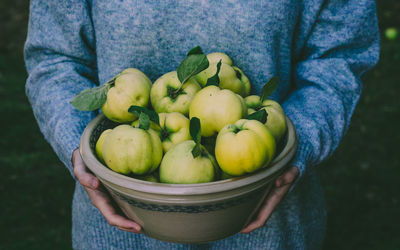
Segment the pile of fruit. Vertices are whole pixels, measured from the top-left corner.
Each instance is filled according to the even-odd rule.
[[[105,84],[94,88],[85,90],[76,96],[71,102],[77,109],[88,111],[100,108],[107,118],[121,124],[114,128],[103,131],[96,144],[96,152],[99,160],[116,172],[144,180],[165,183],[185,184],[209,182],[234,176],[240,176],[267,167],[275,155],[277,145],[287,130],[285,113],[277,102],[266,98],[277,88],[278,78],[273,76],[263,87],[261,96],[254,95],[248,96],[250,92],[250,82],[242,70],[235,66],[229,56],[223,53],[204,54],[200,47],[194,47],[187,55],[175,71],[164,74],[153,83],[144,73],[137,69],[131,68],[126,69]]]

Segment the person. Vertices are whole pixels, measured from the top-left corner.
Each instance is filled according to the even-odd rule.
[[[326,215],[322,191],[314,168],[333,153],[349,126],[350,120],[362,90],[361,75],[377,63],[379,56],[379,34],[377,22],[375,0],[346,0],[258,1],[254,0],[212,1],[97,1],[85,0],[57,1],[33,0],[30,4],[30,14],[28,34],[24,50],[27,70],[29,74],[26,85],[26,92],[42,132],[60,159],[70,171],[76,182],[72,211],[72,244],[75,249],[172,249],[198,248],[223,249],[321,249],[325,233]],[[299,149],[290,169],[277,179],[273,192],[265,201],[256,219],[239,233],[221,240],[197,245],[169,243],[150,238],[140,232],[140,226],[119,213],[97,179],[86,169],[77,149],[82,131],[95,116],[95,112],[82,112],[75,109],[69,102],[75,95],[85,89],[101,84],[126,68],[131,67],[140,69],[153,81],[163,74],[176,69],[188,50],[199,44],[206,53],[223,52],[229,55],[251,80],[253,92],[259,94],[263,83],[273,76],[280,76],[279,88],[270,97],[281,103],[286,113],[295,125],[299,141]]]

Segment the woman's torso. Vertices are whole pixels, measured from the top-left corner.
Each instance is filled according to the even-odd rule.
[[[240,67],[252,82],[252,93],[259,92],[263,84],[272,76],[279,75],[281,79],[280,87],[273,97],[278,99],[285,98],[290,88],[290,76],[293,53],[292,52],[294,34],[300,13],[301,7],[300,1],[247,1],[241,0],[231,1],[109,1],[93,1],[91,8],[92,19],[95,32],[97,60],[100,83],[104,82],[125,68],[132,67],[140,69],[154,81],[163,74],[175,70],[188,51],[199,44],[205,53],[216,52],[224,52],[231,56],[235,64]]]

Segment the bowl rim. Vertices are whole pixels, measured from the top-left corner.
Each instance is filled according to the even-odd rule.
[[[291,120],[286,115],[287,127],[287,142],[280,153],[274,159],[267,168],[263,169],[251,174],[224,180],[195,184],[176,184],[156,183],[140,180],[127,176],[118,173],[113,171],[99,161],[91,149],[89,144],[91,135],[97,124],[104,119],[108,119],[102,114],[100,114],[92,120],[83,131],[80,141],[80,154],[86,166],[99,178],[118,186],[136,191],[152,194],[165,195],[174,195],[178,196],[189,195],[199,195],[222,192],[237,189],[257,182],[275,175],[288,165],[295,155],[297,151],[298,142],[295,128]]]

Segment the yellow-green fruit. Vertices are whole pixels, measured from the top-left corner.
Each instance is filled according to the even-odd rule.
[[[112,130],[105,138],[102,149],[104,160],[108,167],[116,172],[124,174],[132,173],[138,175],[144,175],[153,172],[159,165],[161,161],[163,153],[160,139],[157,133],[151,129],[147,130],[148,131],[139,128],[135,128],[129,125],[119,125]]]
[[[224,53],[219,52],[215,52],[207,55],[207,58],[210,64],[214,63],[218,63],[220,61],[225,64],[229,65],[233,65],[232,60],[229,56]]]
[[[218,134],[216,143],[215,152],[216,158],[219,165],[222,170],[229,175],[238,176],[248,173],[251,173],[259,169],[267,166],[271,161],[275,155],[276,147],[275,139],[265,125],[258,121],[242,119],[235,123],[225,126]]]
[[[246,104],[244,100],[245,99],[241,97],[241,96],[237,94],[237,96],[241,103],[242,111],[242,116],[243,118],[247,116],[248,114],[248,110]]]
[[[200,118],[202,136],[208,137],[214,135],[220,131],[225,125],[233,123],[247,115],[247,112],[243,98],[230,90],[226,89],[221,89],[215,86],[207,86],[196,94],[190,106],[189,114],[190,118],[195,117]]]
[[[245,103],[248,109],[248,114],[254,113],[256,108],[260,107],[261,103],[260,102],[260,97],[256,95],[251,95],[244,98]]]
[[[241,69],[236,66],[232,66],[232,67],[235,71],[237,79],[240,80],[241,84],[240,86],[238,81],[236,85],[227,81],[226,83],[226,87],[225,87],[224,83],[223,85],[220,84],[221,89],[222,88],[227,88],[232,90],[236,93],[242,95],[240,96],[245,97],[249,95],[250,94],[251,86],[250,80],[247,77],[243,72]]]
[[[161,130],[160,135],[164,152],[164,153],[168,151],[171,147],[181,142],[192,139],[190,133],[189,127],[190,123],[189,119],[180,113],[174,112],[172,113],[160,113],[159,116]]]
[[[97,141],[95,149],[99,160],[104,163],[103,155],[102,152],[102,148],[104,141],[106,137],[112,130],[113,129],[108,129],[104,131],[103,131]]]
[[[154,109],[158,113],[166,113],[177,112],[188,116],[189,108],[190,104],[194,96],[201,88],[198,82],[194,78],[190,78],[180,89],[181,83],[178,78],[176,70],[163,75],[155,81],[151,89],[150,95],[151,103]]]
[[[192,151],[195,145],[195,141],[189,140],[180,143],[172,147],[165,155],[161,163],[159,172],[160,174],[160,181],[164,183],[181,184],[189,184],[210,182],[214,180],[216,174],[217,164],[213,156],[208,153],[203,147],[203,154],[195,158],[192,156]]]
[[[116,77],[114,86],[109,89],[107,93],[107,101],[102,105],[101,110],[107,118],[113,121],[122,123],[136,120],[137,116],[127,111],[133,105],[145,107],[148,106],[149,102],[150,91],[152,84],[149,78],[143,73],[137,69],[125,69],[121,74]]]
[[[217,70],[217,65],[220,60],[222,62],[219,74],[218,75],[220,81],[219,86],[224,89],[229,89],[238,94],[244,97],[249,95],[251,86],[250,82],[246,75],[237,67],[232,65],[232,61],[230,57],[223,53],[216,52],[207,55],[207,59],[209,60],[209,67],[205,70],[196,75],[195,78],[203,87],[206,85],[207,81],[210,77],[214,76]]]
[[[250,91],[250,81],[243,73],[239,68],[223,63],[221,65],[220,71],[218,75],[220,81],[219,86],[224,89],[229,89],[238,94],[244,97],[248,95]],[[214,76],[217,70],[217,63],[211,63],[207,69],[201,72],[194,77],[202,86],[206,85],[208,78]]]
[[[265,109],[268,115],[265,125],[270,131],[274,137],[277,143],[281,140],[287,129],[286,117],[285,113],[280,104],[273,100],[269,99],[264,100],[262,104],[260,104],[260,97],[256,95],[252,95],[244,98],[246,104],[248,108],[248,114],[251,114],[260,109]]]
[[[189,140],[193,139],[191,137],[189,128],[190,122],[188,118],[182,114],[177,112],[173,112],[171,113],[162,113],[158,114],[159,116],[159,125],[151,121],[150,125],[150,129],[155,131],[159,136],[162,143],[163,150],[165,154],[172,146],[183,141]],[[136,128],[139,128],[139,120],[135,120],[131,125]]]
[[[121,73],[122,76],[122,74],[131,73],[135,73],[140,75],[144,78],[148,78],[143,72],[135,68],[128,68],[124,69]],[[149,79],[150,87],[152,84],[150,80]]]
[[[286,116],[284,111],[280,105],[280,104],[273,100],[268,99],[263,101],[262,105],[268,114],[267,121],[264,125],[269,129],[276,140],[278,142],[281,140],[287,129]]]

